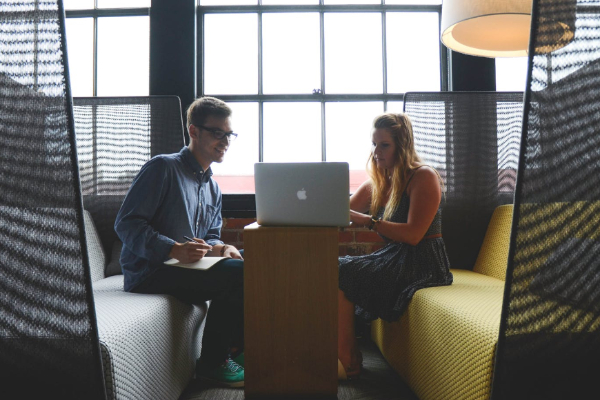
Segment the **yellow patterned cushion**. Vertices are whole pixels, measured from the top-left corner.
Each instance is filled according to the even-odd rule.
[[[505,280],[507,266],[513,211],[513,204],[498,206],[492,216],[476,261],[473,271],[499,279]]]
[[[507,329],[507,336],[540,332],[570,333],[581,332],[596,332],[600,330],[600,321],[596,314],[551,294],[551,289],[546,295],[540,286],[536,289],[531,287],[537,277],[543,275],[546,264],[554,253],[571,240],[582,239],[596,241],[600,239],[600,201],[578,201],[577,202],[521,203],[521,213],[516,241],[517,245],[514,260],[515,268],[511,292],[512,303],[521,310],[518,315],[512,314]],[[528,324],[519,324],[515,318],[528,321]]]
[[[417,291],[403,317],[394,323],[377,320],[372,323],[372,337],[386,359],[412,389],[420,400],[455,400],[488,399],[490,394],[494,353],[498,336],[504,286],[504,281],[467,270],[452,270],[455,282],[450,286],[428,288]]]

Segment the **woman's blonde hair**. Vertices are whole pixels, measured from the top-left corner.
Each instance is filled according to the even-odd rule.
[[[387,129],[395,143],[395,163],[392,170],[380,170],[377,165],[372,151],[367,162],[367,171],[372,181],[372,187],[370,213],[375,216],[381,207],[385,206],[383,219],[388,220],[394,213],[399,203],[408,181],[411,172],[419,166],[421,161],[415,150],[412,126],[410,119],[406,114],[385,113],[375,118],[373,124],[373,129]],[[383,201],[388,190],[390,195],[386,206]]]

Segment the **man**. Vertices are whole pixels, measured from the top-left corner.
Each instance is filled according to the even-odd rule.
[[[232,360],[231,349],[235,348],[239,354],[243,348],[243,256],[234,246],[226,245],[220,240],[222,195],[217,183],[212,179],[211,163],[221,163],[231,141],[237,135],[231,131],[230,122],[231,109],[221,100],[204,96],[191,104],[187,111],[187,128],[191,142],[178,153],[156,156],[144,165],[134,180],[116,218],[115,230],[124,244],[120,259],[125,280],[124,289],[129,292],[169,294],[189,304],[202,304],[211,299],[203,337],[202,355],[197,364],[197,375],[233,387],[243,387],[244,380],[243,353],[238,358],[240,365]],[[165,265],[164,261],[174,258],[185,264],[196,261],[205,256],[221,256],[228,257],[205,271],[201,271]],[[194,240],[186,240],[186,236]]]

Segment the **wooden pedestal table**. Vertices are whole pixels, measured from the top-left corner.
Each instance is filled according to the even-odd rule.
[[[255,223],[244,228],[245,269],[244,274],[245,308],[245,398],[324,397],[337,398],[337,302],[338,280],[338,229],[334,227],[264,227]]]

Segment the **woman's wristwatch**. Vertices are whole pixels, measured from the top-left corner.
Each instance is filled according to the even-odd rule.
[[[368,230],[373,230],[376,225],[381,222],[382,219],[380,218],[374,218],[372,215],[371,217],[371,221],[368,227],[370,229]]]

